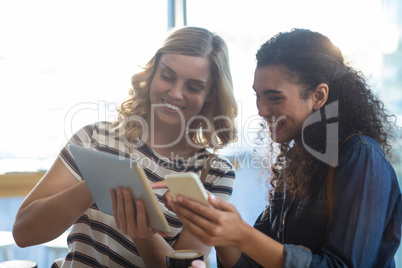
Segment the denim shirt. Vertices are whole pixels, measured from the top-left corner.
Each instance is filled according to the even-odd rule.
[[[296,201],[292,201],[281,198],[271,200],[267,215],[263,212],[258,218],[254,227],[284,245],[285,257],[285,267],[395,267],[394,256],[400,244],[402,224],[402,212],[401,193],[395,172],[379,145],[372,139],[366,136],[358,135],[346,140],[339,153],[339,164],[335,169],[333,190],[333,208],[330,214],[326,197],[322,198],[325,187],[326,178],[323,178],[323,188],[320,195],[314,198]],[[234,267],[262,267],[244,255]]]

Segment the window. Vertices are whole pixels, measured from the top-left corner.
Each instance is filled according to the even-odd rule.
[[[109,1],[103,0],[67,1],[37,0],[0,1],[0,4],[0,98],[1,102],[0,111],[3,126],[0,136],[0,173],[12,171],[35,171],[39,169],[48,169],[62,147],[75,131],[87,124],[101,120],[113,120],[116,115],[115,108],[128,94],[131,76],[138,71],[138,66],[145,65],[166,36],[167,24],[167,8],[166,1],[159,0],[143,1],[133,1],[129,0]]]

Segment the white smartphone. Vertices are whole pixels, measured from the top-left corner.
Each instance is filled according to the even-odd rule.
[[[174,199],[176,199],[177,195],[181,195],[195,200],[205,205],[210,206],[208,199],[208,194],[206,190],[200,180],[198,175],[192,172],[181,173],[169,174],[165,176],[166,183]]]

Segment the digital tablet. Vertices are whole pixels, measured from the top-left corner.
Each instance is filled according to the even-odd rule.
[[[208,199],[208,194],[206,190],[201,182],[198,175],[192,172],[186,172],[184,173],[179,173],[169,174],[165,176],[165,180],[168,187],[174,199],[176,199],[177,195],[182,195],[195,200],[205,205],[210,206]]]
[[[143,169],[140,165],[133,160],[120,155],[115,155],[88,149],[72,145],[68,146],[83,178],[96,203],[99,210],[106,214],[113,215],[111,196],[110,197],[109,189],[116,189],[119,187],[130,189],[134,199],[141,200],[144,202],[148,224],[154,229],[165,232],[170,232],[170,228],[155,195],[152,191]]]

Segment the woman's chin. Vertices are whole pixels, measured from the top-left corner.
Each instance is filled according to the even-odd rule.
[[[290,140],[288,138],[283,136],[284,135],[278,135],[278,133],[273,133],[271,132],[270,136],[273,142],[281,144],[286,142]]]

